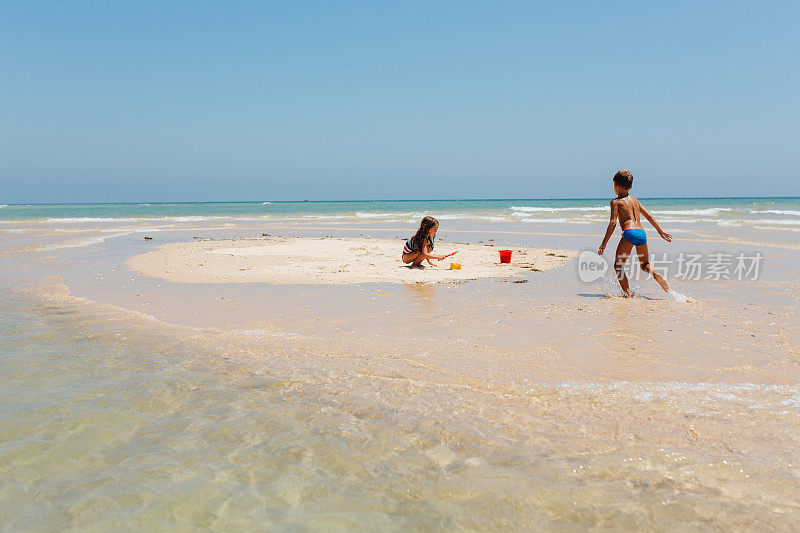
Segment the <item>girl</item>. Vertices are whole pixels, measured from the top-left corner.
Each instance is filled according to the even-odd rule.
[[[438,222],[434,217],[426,216],[422,220],[419,228],[415,235],[406,242],[403,249],[402,259],[404,263],[411,263],[411,266],[421,266],[422,260],[427,260],[429,264],[433,266],[431,259],[442,260],[445,256],[438,256],[430,254],[434,247],[434,240],[438,227]]]

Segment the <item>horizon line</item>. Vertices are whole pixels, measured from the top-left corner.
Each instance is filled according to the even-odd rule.
[[[77,202],[25,203],[10,203],[0,204],[7,207],[14,206],[51,206],[90,205],[141,205],[145,204],[154,205],[179,204],[262,204],[266,202],[273,203],[361,203],[390,202],[456,202],[487,201],[567,201],[606,200],[612,196],[604,196],[602,197],[558,197],[536,198],[449,198],[427,199],[363,199],[329,200],[264,200],[198,201],[144,201],[122,202]],[[640,198],[647,200],[722,200],[729,199],[733,200],[786,199],[800,199],[800,196],[677,196],[673,197],[663,196],[641,196]]]

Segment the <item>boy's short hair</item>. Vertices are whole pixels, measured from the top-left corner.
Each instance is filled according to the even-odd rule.
[[[631,189],[633,182],[633,176],[631,172],[627,170],[623,169],[616,172],[613,178],[613,182],[621,187],[625,189]]]

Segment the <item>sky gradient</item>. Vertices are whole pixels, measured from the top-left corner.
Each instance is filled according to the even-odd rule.
[[[618,168],[631,168],[636,178],[634,194],[653,197],[740,196],[800,196],[800,3],[796,2],[424,2],[2,2],[0,16],[0,203],[385,199],[602,197],[611,195],[610,176]]]

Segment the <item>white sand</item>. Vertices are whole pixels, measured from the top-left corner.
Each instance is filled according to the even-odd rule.
[[[341,238],[263,238],[265,239],[197,241],[164,245],[154,251],[130,258],[126,263],[128,267],[145,275],[180,283],[237,283],[260,282],[278,284],[350,284],[376,282],[412,283],[420,282],[437,283],[495,277],[507,277],[527,271],[544,271],[564,264],[575,252],[513,247],[512,264],[500,264],[498,251],[503,247],[489,245],[438,243],[434,253],[442,255],[458,250],[458,254],[441,262],[434,261],[434,267],[410,268],[402,263],[401,256],[403,241],[389,240]],[[463,270],[449,270],[450,262],[462,263]]]

